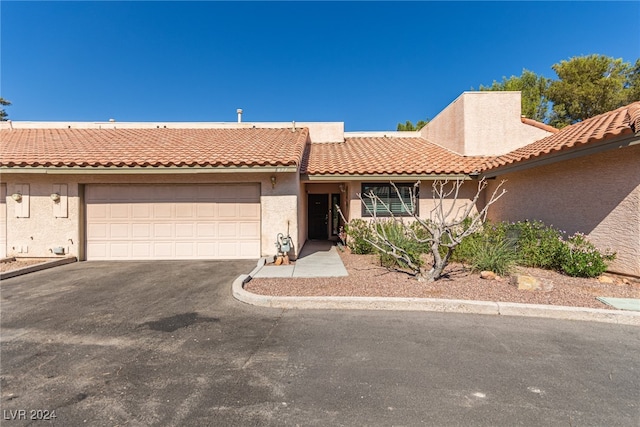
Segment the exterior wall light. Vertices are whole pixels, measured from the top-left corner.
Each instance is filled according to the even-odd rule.
[[[339,189],[341,193],[345,193],[345,185],[343,184],[339,184]]]
[[[60,200],[60,194],[58,193],[52,193],[50,196],[53,201],[55,202],[59,202]]]
[[[22,194],[20,193],[15,193],[11,196],[14,201],[18,202],[22,200]]]
[[[271,176],[270,179],[272,186],[272,188],[275,188],[276,182],[276,176]]]

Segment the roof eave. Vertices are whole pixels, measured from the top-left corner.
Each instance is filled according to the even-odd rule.
[[[412,173],[405,174],[391,173],[374,173],[370,174],[301,174],[301,182],[318,181],[356,181],[371,180],[392,179],[395,181],[404,181],[427,180],[450,179],[472,179],[469,174],[459,173],[441,173],[443,174],[431,173],[418,174]]]
[[[513,173],[562,161],[569,160],[612,150],[640,144],[640,132],[631,135],[627,134],[602,141],[596,141],[562,150],[548,153],[526,159],[520,160],[514,163],[492,167],[482,173],[482,177],[488,178],[492,178],[509,173]]]
[[[214,166],[192,167],[178,167],[174,166],[164,167],[144,167],[138,166],[130,167],[126,166],[122,167],[112,166],[79,166],[71,167],[67,166],[57,167],[27,166],[0,166],[0,173],[5,174],[22,174],[26,173],[35,174],[63,174],[67,175],[82,174],[175,174],[230,173],[285,173],[298,172],[298,165],[269,165],[267,166]]]

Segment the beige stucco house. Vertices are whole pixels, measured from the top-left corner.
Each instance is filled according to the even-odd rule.
[[[473,197],[478,177],[508,179],[506,196],[489,211],[493,220],[539,219],[571,232],[583,231],[597,244],[619,252],[611,270],[640,277],[640,153],[638,127],[640,120],[640,102],[559,130],[520,116],[519,92],[465,92],[419,132],[344,132],[344,123],[73,123],[5,122],[0,124],[0,256],[33,257],[77,256],[80,260],[132,260],[257,258],[275,254],[277,234],[291,235],[294,256],[309,239],[335,238],[342,224],[334,206],[338,205],[348,219],[366,216],[357,193],[372,190],[387,197],[399,214],[402,208],[389,192],[390,182],[408,185],[444,177],[467,179],[462,198]],[[417,208],[428,213],[431,202],[429,191],[423,191]]]

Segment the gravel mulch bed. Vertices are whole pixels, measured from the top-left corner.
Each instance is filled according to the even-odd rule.
[[[614,309],[597,300],[596,296],[624,298],[640,298],[640,280],[636,279],[623,278],[610,275],[615,280],[614,284],[602,283],[596,279],[576,278],[566,276],[552,271],[530,268],[519,268],[517,272],[533,276],[546,285],[553,285],[550,291],[522,291],[510,283],[509,277],[498,280],[482,280],[477,272],[473,273],[460,264],[450,264],[446,271],[448,276],[433,283],[418,282],[414,277],[401,272],[389,271],[379,265],[378,258],[374,255],[353,255],[346,250],[339,253],[349,274],[349,277],[323,278],[267,278],[253,279],[244,286],[247,291],[258,294],[277,296],[357,296],[380,297],[413,297],[508,302]]]
[[[45,258],[43,259],[33,258],[31,259],[28,258],[24,259],[20,259],[12,260],[0,263],[0,271],[2,273],[15,270],[33,265],[42,263],[47,261],[51,261],[51,259]]]

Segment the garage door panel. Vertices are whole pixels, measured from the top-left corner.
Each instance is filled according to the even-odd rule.
[[[196,237],[196,233],[194,232],[196,224],[190,223],[184,223],[180,224],[175,224],[175,238],[192,238]]]
[[[128,204],[120,203],[110,204],[109,217],[113,219],[127,219],[131,216]]]
[[[164,219],[172,217],[173,206],[169,203],[164,203],[160,202],[153,205],[153,218],[157,218]]]
[[[151,223],[133,223],[132,226],[132,237],[138,239],[149,239],[151,236]]]
[[[131,248],[132,258],[142,259],[146,259],[151,257],[151,246],[149,242],[135,243],[135,242],[131,244]]]
[[[149,219],[153,216],[151,215],[152,211],[152,206],[148,203],[136,203],[132,205],[132,209],[131,213],[133,218],[145,219]]]
[[[243,222],[239,223],[239,227],[238,237],[244,239],[251,238],[260,232],[260,226],[254,222]]]
[[[215,207],[216,207],[214,203],[199,203],[196,208],[196,214],[198,219],[214,219],[216,216],[216,211]]]
[[[153,227],[153,237],[162,239],[163,238],[169,238],[173,236],[173,227],[171,223],[162,223],[158,224],[154,224]]]
[[[167,259],[174,258],[173,247],[174,246],[172,242],[155,242],[152,244],[153,250],[153,258],[162,258]]]
[[[107,243],[87,243],[87,259],[104,259],[108,257]]]
[[[203,258],[214,258],[218,257],[217,247],[217,243],[211,242],[198,242],[196,245],[196,252],[198,257]]]
[[[218,230],[218,235],[221,239],[225,239],[234,238],[238,236],[238,223],[225,222],[219,224]]]
[[[238,246],[237,242],[221,241],[220,241],[218,245],[219,251],[222,256],[226,256],[230,258],[233,258],[238,257]]]
[[[127,259],[131,258],[131,254],[129,250],[130,245],[126,242],[112,242],[107,245],[108,257],[115,259]]]
[[[260,254],[260,210],[258,185],[236,185],[160,186],[144,185],[121,186],[87,185],[85,193],[87,226],[87,259],[201,259],[258,258]],[[238,194],[247,197],[238,199]]]
[[[222,203],[218,205],[218,217],[222,219],[229,218],[236,218],[238,215],[237,209],[237,205],[234,203]]]
[[[89,206],[88,205],[86,214],[88,219],[103,219],[108,217],[107,210],[108,212],[108,205],[104,204],[93,204]]]
[[[108,224],[93,223],[95,224],[89,224],[87,228],[87,239],[90,240],[99,239],[108,237],[108,231],[107,233]]]
[[[212,238],[217,236],[217,223],[197,223],[196,225],[197,231],[197,235],[203,238]]]
[[[176,242],[175,247],[176,252],[175,254],[176,258],[182,258],[191,257],[195,256],[194,249],[195,242]]]
[[[182,219],[189,219],[194,218],[194,216],[195,206],[189,203],[179,203],[177,204],[176,205],[176,217]]]
[[[238,204],[238,216],[241,218],[247,218],[260,219],[260,205],[256,203],[249,203],[245,204]]]
[[[128,238],[130,234],[130,228],[129,224],[125,223],[111,223],[109,229],[109,233],[108,237],[113,239],[124,238]]]
[[[245,257],[250,258],[252,253],[260,252],[260,241],[248,241],[246,242],[239,242],[239,252],[238,256],[242,258]]]

